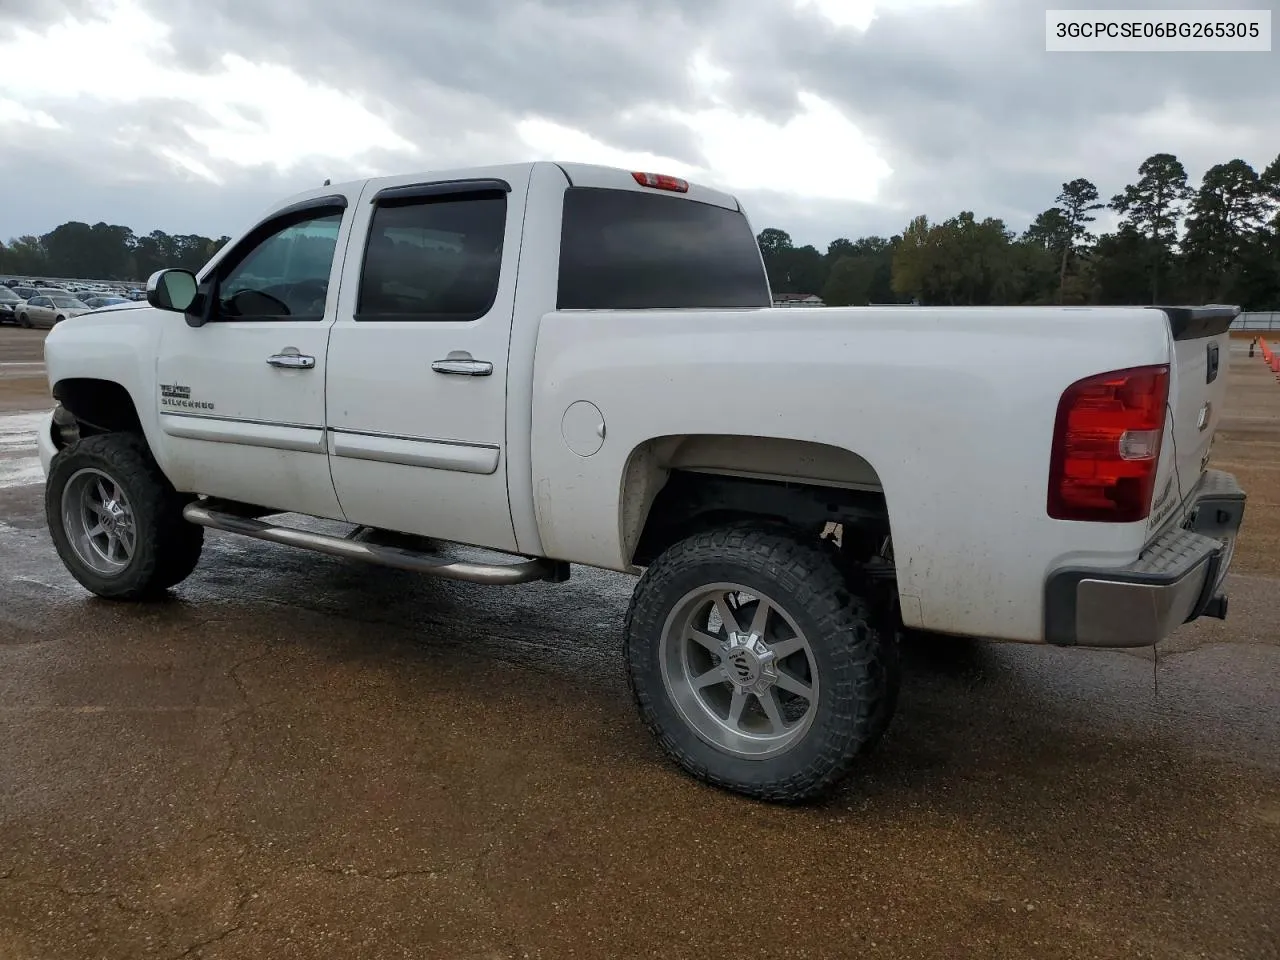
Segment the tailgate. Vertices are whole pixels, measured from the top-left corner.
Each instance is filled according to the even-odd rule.
[[[1180,511],[1176,510],[1195,490],[1207,468],[1210,450],[1223,407],[1229,361],[1229,326],[1240,311],[1235,306],[1208,306],[1204,307],[1161,307],[1168,319],[1172,356],[1168,415],[1154,490],[1149,526],[1154,531]]]

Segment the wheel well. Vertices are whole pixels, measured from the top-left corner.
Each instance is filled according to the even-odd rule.
[[[852,553],[865,553],[865,540],[874,537],[877,550],[888,533],[888,513],[880,476],[868,460],[849,450],[829,444],[785,438],[724,434],[658,436],[635,447],[627,462],[622,490],[621,535],[625,550],[636,566],[645,566],[670,544],[705,527],[741,520],[779,522],[821,534],[829,524],[837,525],[840,544],[854,540]]]
[[[138,412],[128,391],[117,382],[86,378],[69,378],[58,382],[53,388],[52,395],[74,420],[80,436],[112,432],[143,433]]]
[[[647,567],[667,546],[706,529],[742,521],[780,524],[821,537],[831,524],[838,526],[842,543],[852,555],[874,553],[889,534],[888,512],[882,492],[677,470],[673,470],[651,504],[633,553],[633,564]]]

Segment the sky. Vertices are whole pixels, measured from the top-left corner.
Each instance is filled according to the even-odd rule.
[[[1044,3],[1027,0],[363,0],[0,0],[0,238],[43,233],[70,219],[126,224],[136,231],[236,235],[275,200],[324,181],[533,159],[595,162],[680,175],[739,195],[757,231],[771,225],[823,250],[832,238],[898,234],[916,214],[939,220],[968,209],[1021,230],[1055,199],[1064,181],[1087,176],[1107,199],[1137,177],[1137,166],[1153,152],[1174,152],[1195,181],[1210,165],[1241,157],[1260,170],[1280,153],[1280,47],[1269,53],[1046,53]],[[1269,8],[1259,0],[1058,2],[1053,7]]]

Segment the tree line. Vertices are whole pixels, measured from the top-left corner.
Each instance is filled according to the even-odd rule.
[[[141,281],[160,269],[174,266],[198,271],[230,238],[225,236],[215,239],[198,235],[171,235],[159,230],[141,236],[128,227],[100,222],[93,225],[72,220],[41,236],[27,235],[0,244],[0,274],[27,277],[55,277],[112,281]]]
[[[1136,179],[1104,203],[1096,185],[1083,177],[1064,183],[1054,203],[1019,236],[997,217],[980,219],[970,210],[936,224],[919,215],[898,236],[832,240],[824,254],[812,245],[796,247],[785,230],[763,229],[758,239],[775,293],[818,294],[829,306],[913,302],[926,305],[978,305],[1231,303],[1249,310],[1280,310],[1280,155],[1260,173],[1241,158],[1214,165],[1193,188],[1183,165],[1174,154],[1158,153],[1141,162]],[[1091,226],[1104,208],[1120,215],[1118,229],[1098,235]]]
[[[1174,154],[1158,153],[1141,162],[1136,179],[1104,203],[1097,187],[1085,177],[1065,182],[1055,201],[1019,236],[999,218],[979,218],[969,210],[937,224],[919,215],[898,235],[834,239],[824,253],[811,245],[796,247],[785,230],[767,227],[757,236],[774,293],[818,294],[829,305],[914,302],[929,305],[1232,303],[1249,310],[1280,310],[1280,155],[1260,172],[1241,158],[1214,165],[1193,188],[1183,165]],[[137,281],[164,267],[200,268],[230,238],[167,234],[158,230],[142,236],[123,226],[72,221],[42,236],[22,236],[0,246],[0,274]],[[1118,229],[1097,235],[1092,226],[1103,208],[1120,214]]]

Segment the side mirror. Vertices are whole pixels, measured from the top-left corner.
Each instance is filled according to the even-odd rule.
[[[191,272],[183,269],[166,269],[155,272],[147,281],[146,298],[148,303],[158,309],[176,312],[186,312],[197,298],[197,279]]]

